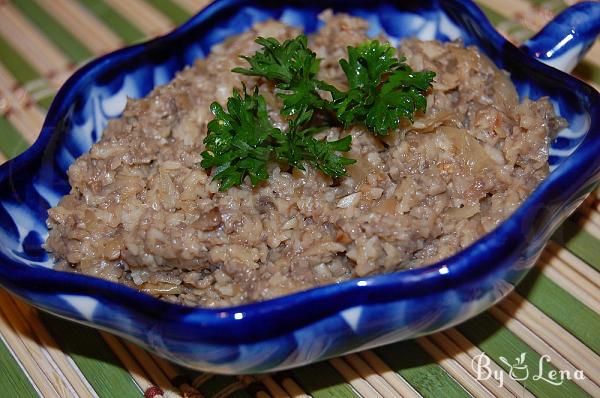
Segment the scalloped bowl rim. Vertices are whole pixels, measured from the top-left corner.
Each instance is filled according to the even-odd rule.
[[[478,21],[478,25],[487,35],[487,39],[498,52],[511,51],[530,67],[554,79],[561,79],[566,86],[588,96],[591,121],[588,133],[575,151],[541,183],[513,214],[495,229],[464,249],[443,260],[421,268],[371,276],[323,286],[259,302],[214,309],[185,306],[164,301],[120,284],[84,275],[22,265],[11,268],[13,280],[25,275],[30,282],[42,282],[49,288],[60,284],[62,292],[84,295],[90,291],[96,296],[134,311],[141,311],[158,321],[171,322],[176,321],[203,328],[194,332],[219,341],[239,340],[240,335],[225,326],[230,325],[245,329],[253,324],[258,326],[263,318],[294,312],[294,317],[283,324],[271,325],[268,337],[292,331],[297,326],[317,321],[326,316],[360,304],[368,297],[369,303],[381,303],[422,296],[452,288],[483,274],[493,273],[501,264],[493,268],[487,267],[482,257],[493,252],[493,258],[514,252],[514,247],[505,243],[495,244],[499,237],[519,236],[527,231],[521,224],[533,206],[546,201],[554,190],[569,180],[571,175],[584,167],[593,166],[600,169],[600,124],[600,94],[587,84],[563,72],[546,65],[511,44],[496,31],[480,8],[468,0],[455,0],[460,5]],[[22,154],[0,166],[0,184],[6,184],[12,173],[39,157],[53,134],[56,126],[63,118],[79,88],[94,80],[105,67],[118,68],[129,58],[156,47],[166,48],[169,43],[222,10],[236,5],[247,4],[246,0],[217,0],[168,34],[148,41],[111,52],[91,61],[76,71],[63,85],[55,97],[45,119],[40,135],[31,147]],[[6,266],[0,263],[0,274],[4,273]],[[311,311],[297,311],[297,307],[307,308]],[[214,327],[219,329],[218,333],[208,332]],[[243,313],[242,317],[234,318],[234,313]],[[445,266],[448,272],[439,272]],[[338,299],[338,303],[331,303],[332,299]],[[527,244],[523,241],[514,244]],[[34,302],[35,306],[44,306]]]

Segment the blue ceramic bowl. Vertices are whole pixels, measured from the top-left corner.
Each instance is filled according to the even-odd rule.
[[[249,0],[218,0],[168,36],[102,56],[76,72],[59,91],[51,107],[38,140],[27,152],[0,167],[0,285],[38,307],[57,315],[118,334],[176,362],[196,369],[224,373],[263,372],[293,367],[353,351],[431,333],[463,321],[488,308],[507,294],[532,266],[554,230],[570,214],[600,179],[600,95],[582,82],[537,60],[536,56],[563,69],[573,66],[594,40],[600,28],[600,4],[583,3],[565,12],[519,50],[495,31],[482,12],[468,0],[410,1],[322,0],[310,6],[301,1]],[[421,269],[357,279],[259,303],[217,310],[185,307],[164,302],[124,286],[91,277],[52,270],[52,260],[41,246],[47,237],[47,210],[70,190],[66,173],[69,165],[99,139],[108,119],[120,116],[128,97],[141,98],[157,85],[166,83],[183,67],[208,54],[212,46],[268,18],[280,19],[309,33],[319,28],[318,14],[327,7],[369,19],[372,35],[383,33],[394,39],[410,36],[448,41],[461,38],[467,45],[475,45],[501,67],[509,71],[521,97],[550,96],[557,112],[570,123],[553,143],[550,156],[551,174],[510,218],[493,231],[463,251],[443,261]]]

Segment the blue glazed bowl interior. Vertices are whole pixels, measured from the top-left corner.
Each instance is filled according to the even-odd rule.
[[[134,310],[175,315],[195,314],[207,322],[216,312],[212,310],[188,309],[159,301],[128,288],[78,275],[43,271],[52,268],[53,262],[42,246],[47,236],[47,210],[58,202],[70,189],[66,173],[70,164],[98,141],[109,119],[119,117],[128,97],[141,98],[157,86],[169,82],[176,73],[209,53],[212,46],[248,29],[255,23],[273,18],[301,28],[310,33],[320,29],[318,14],[326,8],[363,17],[370,22],[369,35],[385,34],[394,43],[407,36],[446,41],[460,39],[467,45],[475,45],[500,67],[508,70],[521,98],[549,96],[556,110],[570,125],[553,141],[550,153],[551,179],[559,177],[570,156],[586,138],[597,116],[589,113],[589,109],[598,109],[593,90],[562,73],[541,64],[506,42],[486,21],[481,12],[461,1],[406,1],[394,3],[387,1],[321,1],[318,6],[307,6],[299,2],[257,1],[252,5],[236,0],[214,4],[167,37],[122,50],[92,62],[76,73],[59,92],[51,108],[39,139],[29,151],[0,169],[0,282],[36,304],[69,316],[78,311],[64,309],[64,304],[35,302],[59,287],[62,292],[101,294],[129,300],[125,305]],[[386,286],[380,295],[371,296],[373,300],[391,300],[395,294],[416,294],[416,289],[392,293],[399,282],[408,286],[436,272],[441,263],[423,269],[370,278],[368,284]],[[334,297],[337,292],[347,291],[357,283],[352,281],[344,284],[320,288],[267,302],[244,306],[245,310],[265,313],[323,295]],[[556,193],[556,206],[548,211],[557,211],[568,196],[576,194],[545,181],[513,218],[519,222],[542,223],[550,220],[550,216],[524,218],[525,211],[540,210],[539,199]],[[464,278],[468,274],[466,256],[459,254],[445,262],[452,272],[453,261],[462,264],[455,278]],[[322,311],[335,311],[335,305],[348,306],[349,300],[322,306]],[[571,181],[582,193],[591,188],[575,177]],[[492,234],[517,230],[516,225],[505,225]],[[543,234],[548,236],[557,225],[546,225]],[[433,283],[429,287],[445,289],[444,283]],[[532,253],[540,252],[541,246],[531,248]],[[487,272],[480,266],[472,272]],[[295,321],[298,325],[302,320],[299,315]],[[524,235],[509,238],[516,241]],[[494,242],[489,235],[486,242]]]

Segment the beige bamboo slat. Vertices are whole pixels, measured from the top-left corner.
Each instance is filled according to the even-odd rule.
[[[274,398],[289,398],[292,396],[286,392],[284,388],[279,385],[271,376],[264,376],[259,378],[262,384],[266,387],[270,394]]]
[[[42,7],[76,37],[88,48],[94,53],[99,55],[113,50],[122,46],[123,42],[114,32],[107,27],[99,20],[74,0],[36,0]]]
[[[577,210],[578,220],[587,231],[597,237],[600,236],[600,214],[597,210],[597,208],[600,204],[597,200],[594,194],[592,192],[586,199],[583,203]],[[592,230],[590,232],[590,226]]]
[[[516,334],[527,344],[534,350],[542,355],[544,354],[548,355],[553,366],[560,370],[566,370],[573,374],[578,368],[570,362],[553,347],[549,345],[529,329],[517,320],[513,318],[500,307],[494,307],[488,311],[511,331]],[[600,392],[600,388],[592,381],[588,377],[583,380],[572,380],[588,393],[592,396],[599,396]]]
[[[129,0],[125,1],[119,0],[106,0],[109,5],[119,12],[148,36],[151,37],[164,34],[172,29],[173,25],[167,17],[160,13],[146,2],[142,0]]]
[[[152,359],[157,365],[164,373],[170,382],[176,378],[176,377],[180,375],[180,371],[176,367],[174,364],[162,358],[155,355],[150,355]],[[187,398],[186,392],[192,398],[201,395],[199,391],[189,384],[185,383],[178,386],[174,386],[179,388],[186,398]],[[229,386],[215,395],[215,398],[218,398],[219,395],[224,393],[224,396],[228,396],[235,391],[244,388],[244,387],[240,382],[239,385],[233,385]]]
[[[545,251],[541,256],[538,264],[542,269],[544,273],[546,269],[554,270],[578,287],[581,292],[585,293],[597,302],[600,309],[600,300],[595,297],[598,292],[598,286],[578,272],[574,270],[557,257],[553,256],[551,252]]]
[[[25,88],[29,93],[33,101],[37,102],[46,98],[49,98],[54,96],[55,92],[55,90],[51,88],[46,86],[36,90],[30,90],[26,84]]]
[[[3,93],[7,99],[10,112],[8,116],[11,121],[15,120],[15,125],[18,125],[18,129],[27,142],[31,144],[37,139],[45,117],[45,113],[35,104],[24,88],[19,88],[11,94],[5,94],[4,88],[0,82],[0,93]]]
[[[585,217],[583,217],[578,220],[578,225],[579,225],[590,234],[597,239],[600,240],[600,225],[598,225],[593,222],[589,219]]]
[[[26,373],[37,390],[46,398],[62,398],[55,389],[46,372],[50,372],[45,363],[43,362],[45,358],[43,354],[33,347],[29,338],[13,328],[7,316],[4,312],[2,307],[0,307],[0,334],[12,352],[14,357]],[[30,350],[34,350],[33,354]]]
[[[14,93],[14,98],[19,98],[18,102],[11,104],[13,105],[12,109],[18,109],[23,113],[23,117],[27,118],[31,125],[38,128],[25,135],[26,141],[33,142],[37,138],[39,131],[46,116],[46,112],[39,108],[37,106],[24,88],[18,88]]]
[[[456,359],[458,355],[453,352],[461,352],[466,354],[462,360],[461,364],[475,379],[477,376],[472,366],[472,360],[478,356],[484,353],[456,329],[452,328],[431,337],[438,337],[437,345],[449,355]],[[517,381],[511,379],[506,371],[496,363],[490,360],[490,369],[496,374],[502,374],[504,387],[501,390],[498,386],[498,382],[494,380],[490,380],[490,385],[484,383],[489,390],[495,393],[497,397],[514,395],[515,397],[530,398],[536,397]]]
[[[75,71],[75,69],[68,69],[64,70],[58,71],[56,73],[50,77],[48,79],[52,88],[53,88],[54,92],[57,92],[58,90],[67,80]]]
[[[151,358],[167,377],[170,382],[180,375],[180,372],[173,363],[155,355],[150,355]],[[177,386],[182,392],[188,392],[189,394],[193,393],[193,394],[200,395],[200,393],[193,387],[189,384],[186,383],[181,385]],[[238,389],[243,388],[243,385],[239,386],[232,386],[231,393]],[[190,398],[195,397],[195,395],[191,395]]]
[[[600,213],[594,210],[595,211],[590,211],[588,215],[590,221],[594,223],[596,226],[600,227]]]
[[[466,360],[462,365],[471,373],[473,377],[477,376],[471,365],[471,361],[476,357],[483,354],[483,351],[474,345],[463,335],[457,330],[457,329],[449,329],[439,334],[447,338],[460,350],[467,354]],[[522,385],[517,381],[511,379],[506,371],[493,361],[491,361],[489,365],[492,371],[498,374],[502,373],[504,388],[516,397],[529,398],[535,398],[535,396],[531,393]],[[504,395],[504,390],[501,394],[495,394],[498,396]]]
[[[545,250],[557,258],[561,260],[563,264],[568,267],[574,272],[576,272],[581,276],[585,278],[595,285],[600,289],[600,272],[596,271],[585,262],[565,248],[550,240]]]
[[[590,371],[590,378],[596,385],[600,386],[600,357],[596,355],[593,351],[531,303],[514,291],[505,300],[501,301],[498,305],[504,312],[523,325],[534,334],[556,350],[566,359],[579,369],[586,369]],[[508,323],[506,327],[511,328],[513,323]]]
[[[2,330],[0,329],[0,344],[4,345],[9,355],[14,361],[27,380],[27,382],[31,385],[37,396],[43,396],[43,392],[40,391],[31,376],[27,372],[27,370],[24,366],[20,361],[19,354],[23,349],[26,353],[26,349],[23,347],[16,347],[14,348],[10,345],[12,341],[10,338],[8,340]],[[3,316],[0,312],[0,327],[3,325]],[[28,359],[31,360],[31,358]]]
[[[256,398],[273,398],[273,397],[264,391],[260,391],[256,393]]]
[[[359,353],[360,356],[368,363],[370,367],[380,375],[404,398],[418,398],[422,396],[399,374],[390,369],[388,365],[371,350],[367,350]]]
[[[506,383],[501,387],[498,381],[490,377],[489,379],[477,379],[476,374],[472,366],[472,361],[473,357],[481,352],[465,339],[459,339],[463,336],[455,330],[452,334],[462,343],[462,348],[445,333],[436,333],[429,336],[429,340],[441,351],[448,357],[456,361],[467,373],[481,384],[497,398],[513,398],[518,395],[514,394],[512,390],[515,386],[509,387]],[[490,368],[496,371],[502,371],[505,380],[508,376],[500,367],[490,362]]]
[[[21,312],[19,312],[13,301],[6,292],[0,290],[0,310],[7,319],[9,324],[19,336],[22,342],[37,365],[49,381],[56,392],[62,397],[74,397],[74,389],[60,370],[56,364],[51,363],[51,357],[44,346],[39,344],[35,334]]]
[[[505,388],[511,392],[514,396],[524,398],[535,398],[535,396],[531,393],[522,385],[517,381],[510,378],[506,371],[493,361],[490,361],[490,367],[494,373],[503,374]],[[454,329],[449,329],[442,333],[445,336],[451,340],[461,350],[467,353],[471,360],[476,357],[484,353],[477,347],[472,344],[465,336],[460,333],[457,329],[453,328]],[[468,369],[472,369],[470,361],[462,365]],[[474,378],[476,376],[474,370],[472,374]]]
[[[23,135],[26,140],[31,143],[36,139],[44,119],[44,113],[34,104],[32,99],[24,87],[20,87],[15,79],[5,67],[0,64],[0,93],[3,103],[0,113],[5,115],[8,113],[7,117],[18,126],[17,128]],[[16,115],[10,115],[10,113],[16,113]]]
[[[596,203],[597,201],[596,196],[590,193],[589,200],[585,201],[583,205],[578,209],[578,212],[583,215],[596,225],[600,227],[600,214],[597,209],[600,203]]]
[[[514,31],[515,22],[510,20],[502,21],[495,25],[495,28],[508,40],[513,43],[517,45],[525,41],[529,35],[525,30]],[[506,32],[510,32],[510,36],[508,33]]]
[[[21,134],[29,144],[33,143],[39,134],[43,121],[43,116],[39,115],[35,115],[36,111],[31,111],[31,109],[11,106],[9,113],[5,115],[7,118]]]
[[[6,94],[1,91],[0,92],[0,116],[4,116],[9,110],[10,109],[10,105],[7,94]],[[0,152],[0,164],[4,163],[7,160],[4,155]],[[0,73],[2,73],[2,71],[0,68]],[[1,75],[0,79],[2,79]]]
[[[23,86],[29,93],[33,93],[37,91],[48,87],[45,79],[44,78],[40,78],[38,79],[32,80],[25,82]],[[15,82],[15,88],[20,85],[21,84],[19,84]]]
[[[123,366],[131,376],[142,392],[153,386],[145,372],[142,369],[135,359],[127,350],[119,339],[105,332],[100,332],[102,337],[117,357]]]
[[[587,270],[578,268],[579,264],[565,261],[549,249],[547,249],[544,253],[542,258],[547,262],[548,266],[556,269],[563,274],[569,279],[585,290],[592,296],[596,296],[600,287],[600,274],[591,267],[587,265]]]
[[[495,396],[482,384],[471,376],[471,374],[454,359],[450,357],[445,353],[427,337],[420,337],[416,341],[435,361],[465,389],[474,396],[480,398],[494,398]]]
[[[30,119],[26,116],[28,112],[26,112],[22,109],[18,108],[9,108],[9,111],[2,116],[7,118],[12,125],[17,129],[29,144],[33,143],[37,137],[41,128],[41,122],[35,123]],[[0,92],[0,98],[2,95]]]
[[[11,123],[22,135],[27,141],[31,143],[37,136],[37,132],[39,132],[41,126],[41,122],[36,122],[31,118],[19,107],[15,107],[9,106],[8,113],[7,111],[4,115]]]
[[[576,278],[572,275],[566,278],[566,274],[561,273],[557,268],[550,266],[544,262],[544,258],[541,257],[537,264],[542,267],[542,273],[559,286],[568,292],[588,307],[596,312],[600,315],[600,301],[596,292],[591,294],[586,290],[579,288],[578,283],[573,281],[571,278]],[[578,277],[579,280],[583,282],[584,278]],[[589,284],[586,280],[585,284]]]
[[[19,84],[9,71],[3,66],[0,61],[0,89],[7,92],[7,93],[11,93],[19,87]]]
[[[553,18],[554,14],[549,9],[537,7],[527,1],[519,0],[506,0],[502,5],[502,10],[501,12],[497,4],[492,5],[489,0],[483,0],[480,2],[491,8],[503,15],[513,23],[518,23],[529,30],[533,32],[539,31]]]
[[[366,380],[362,378],[344,361],[340,358],[334,358],[329,360],[330,363],[347,382],[361,395],[367,397],[378,397],[382,398],[382,395]]]
[[[136,345],[127,341],[123,340],[123,344],[144,370],[146,374],[150,377],[150,380],[164,392],[170,396],[180,398],[179,390],[172,385],[169,379],[166,375],[157,365],[152,359],[150,354],[148,352]]]
[[[342,358],[352,367],[352,368],[376,390],[385,398],[400,397],[400,395],[382,376],[371,368],[367,362],[362,359],[358,354],[349,354]]]
[[[20,312],[31,328],[37,339],[44,348],[73,388],[77,393],[80,398],[95,397],[95,392],[91,388],[85,379],[83,379],[73,366],[69,358],[60,348],[41,321],[39,317],[36,309],[18,299],[11,298],[16,305],[16,309]]]
[[[282,380],[281,384],[282,386],[289,395],[293,398],[310,398],[310,395],[306,394],[298,384],[292,379],[288,377]]]
[[[241,390],[245,388],[245,384],[238,380],[239,381],[237,381],[226,386],[226,387],[214,394],[214,398],[226,398],[230,397],[233,393],[239,390]],[[201,397],[201,395],[198,391],[196,394],[200,397]],[[188,398],[185,394],[183,398]]]
[[[70,65],[69,61],[61,51],[53,44],[36,28],[9,3],[0,4],[0,34],[37,70],[44,76],[50,76],[60,71],[68,69]]]
[[[31,126],[29,130],[23,132],[24,137],[30,144],[34,142],[38,137],[42,127],[45,117],[45,113],[38,106],[33,103],[29,103],[23,107],[19,111],[18,108],[13,108],[13,110],[18,110],[17,113],[22,112],[25,117],[27,117],[30,122]]]

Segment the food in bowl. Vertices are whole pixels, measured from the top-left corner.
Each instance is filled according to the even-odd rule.
[[[206,160],[215,154],[207,147],[216,143],[205,138],[219,129],[219,111],[233,113],[230,107],[222,108],[232,98],[262,98],[270,127],[286,133],[296,113],[282,114],[282,98],[290,92],[270,80],[248,72],[249,59],[239,58],[269,49],[254,41],[258,37],[274,38],[278,43],[298,37],[301,32],[280,22],[268,21],[213,48],[211,54],[179,73],[171,83],[156,88],[145,99],[129,100],[121,118],[110,121],[99,142],[73,163],[68,172],[72,189],[48,215],[49,236],[45,246],[56,257],[56,269],[78,272],[122,283],[166,300],[194,306],[221,307],[263,300],[301,290],[362,276],[424,266],[444,258],[464,248],[505,220],[548,174],[548,146],[552,135],[564,125],[546,98],[520,102],[508,75],[475,49],[454,43],[408,39],[401,42],[397,56],[404,55],[411,70],[436,72],[425,98],[427,106],[416,106],[414,117],[392,118],[395,128],[375,135],[369,125],[380,126],[381,118],[362,123],[331,123],[331,114],[314,113],[306,123],[307,129],[324,125],[313,137],[330,142],[352,142],[332,155],[340,168],[330,174],[318,161],[305,161],[295,167],[273,158],[262,170],[239,181],[217,178],[224,167],[206,167]],[[352,84],[339,61],[350,57],[348,47],[357,48],[369,41],[367,20],[328,12],[321,15],[325,25],[308,39],[308,45],[320,60],[317,78],[341,92],[351,93]],[[334,95],[319,86],[319,99],[335,103]],[[242,68],[247,74],[231,73],[233,68]],[[242,95],[242,85],[251,89]],[[222,106],[211,108],[214,100]]]

